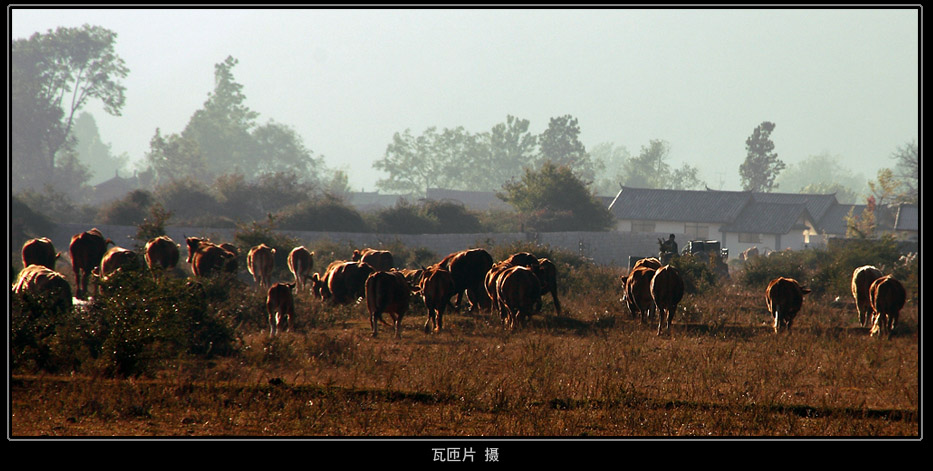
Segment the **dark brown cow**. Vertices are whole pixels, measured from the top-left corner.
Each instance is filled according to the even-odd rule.
[[[235,256],[238,256],[239,253],[237,247],[232,244],[228,243],[220,243],[222,244],[218,244],[218,246],[231,253]]]
[[[247,266],[249,273],[253,275],[255,281],[261,288],[265,288],[269,286],[271,274],[274,267],[274,260],[275,248],[270,247],[263,243],[250,249],[247,256]]]
[[[13,292],[21,294],[44,295],[48,294],[53,301],[55,309],[70,309],[73,304],[71,287],[63,275],[42,265],[32,264],[27,266],[19,273],[17,281],[13,288]]]
[[[557,315],[562,315],[561,307],[557,292],[558,291],[557,278],[557,272],[556,265],[547,258],[543,258],[539,260],[539,267],[536,272],[542,285],[542,297],[549,292],[551,295]]]
[[[352,261],[361,261],[370,265],[377,271],[391,271],[394,267],[394,260],[392,255],[389,251],[367,248],[362,251],[356,250],[353,251]]]
[[[205,239],[193,237],[187,237],[186,241],[188,248],[188,256],[186,262],[191,264],[193,275],[200,277],[207,277],[219,271],[223,271],[229,273],[236,273],[237,266],[235,254]]]
[[[427,317],[424,327],[425,334],[433,331],[438,332],[442,330],[443,322],[443,315],[452,297],[456,293],[453,278],[449,271],[437,266],[425,268],[421,279],[419,289],[427,309]]]
[[[624,300],[628,307],[632,318],[640,318],[641,322],[645,323],[651,311],[654,307],[654,301],[651,295],[651,282],[657,269],[642,265],[635,268],[631,271],[627,277],[623,277]]]
[[[873,326],[871,330],[871,336],[883,335],[889,338],[896,327],[900,311],[906,303],[906,291],[903,285],[891,275],[887,275],[875,280],[870,287],[870,301],[873,312]]]
[[[756,245],[756,247],[752,247],[748,248],[741,253],[739,257],[741,260],[746,261],[757,257],[760,255],[759,250]]]
[[[535,313],[540,301],[541,288],[538,278],[531,269],[521,266],[514,266],[503,271],[498,277],[497,290],[497,297],[500,307],[504,311],[506,327],[513,330],[517,319],[523,326],[529,317]]]
[[[382,314],[388,313],[394,321],[396,339],[401,337],[402,320],[409,308],[409,303],[411,295],[411,288],[404,276],[401,272],[394,270],[390,271],[375,271],[368,276],[365,282],[365,290],[368,309],[370,313],[370,320],[373,338],[377,336],[377,328],[378,322],[389,325],[382,317]]]
[[[23,267],[27,267],[32,264],[41,265],[54,271],[56,262],[60,257],[62,253],[56,253],[53,245],[50,239],[43,237],[31,239],[24,243],[22,250],[22,259]]]
[[[116,246],[109,249],[103,256],[99,267],[92,270],[93,275],[105,281],[110,277],[118,270],[125,268],[135,268],[139,260],[137,252]]]
[[[870,298],[870,289],[873,282],[884,275],[877,267],[869,265],[865,265],[854,270],[851,282],[851,288],[853,296],[855,300],[858,314],[859,322],[862,327],[868,327],[872,322],[871,316],[872,310]]]
[[[471,304],[471,311],[475,308],[488,310],[490,306],[490,300],[484,288],[484,280],[486,274],[493,264],[493,260],[490,254],[483,249],[477,248],[453,253],[444,258],[436,265],[450,271],[456,285],[457,297],[457,310],[461,307],[463,294],[465,290]]]
[[[308,250],[303,246],[293,248],[288,255],[287,262],[289,270],[293,275],[300,292],[305,289],[306,280],[309,276],[314,264],[313,260],[314,252]]]
[[[275,336],[284,317],[284,321],[286,326],[286,331],[290,330],[293,315],[295,315],[294,302],[292,291],[295,287],[297,283],[283,283],[279,282],[274,284],[268,289],[266,305],[270,330],[270,338]]]
[[[148,241],[145,247],[145,260],[147,265],[151,271],[167,270],[175,267],[178,263],[180,255],[180,245],[175,243],[172,239],[164,235],[152,239]]]
[[[808,294],[811,290],[807,288],[802,288],[796,280],[784,277],[780,277],[771,281],[768,286],[766,292],[766,301],[769,312],[774,320],[773,328],[776,334],[785,326],[789,332],[795,317],[801,308],[804,295]]]
[[[76,297],[80,299],[86,299],[89,279],[94,269],[99,267],[109,244],[113,244],[112,240],[103,236],[99,229],[95,228],[73,236],[69,248],[75,280],[76,290]]]
[[[335,260],[330,263],[322,274],[317,273],[313,273],[310,278],[312,283],[311,290],[312,296],[320,299],[323,301],[330,298],[331,294],[328,285],[330,276],[334,269],[339,265],[347,262],[343,260]]]
[[[330,293],[330,298],[334,303],[339,305],[348,304],[365,295],[365,282],[369,275],[375,271],[369,264],[362,262],[354,262],[342,262],[334,266],[326,275],[327,287]]]
[[[658,329],[657,334],[661,335],[663,329],[667,329],[673,334],[670,328],[676,313],[676,309],[684,294],[684,284],[681,276],[678,270],[670,265],[666,265],[657,269],[652,279],[650,287],[651,294],[659,320]]]

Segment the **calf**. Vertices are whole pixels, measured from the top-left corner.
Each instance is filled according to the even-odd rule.
[[[306,279],[311,277],[309,275],[313,266],[313,260],[314,252],[309,251],[303,246],[293,248],[288,255],[287,262],[289,270],[294,276],[296,284],[300,292],[305,289]]]
[[[858,314],[859,322],[862,327],[868,327],[871,322],[871,314],[872,310],[870,298],[870,289],[873,282],[877,279],[883,276],[882,272],[874,266],[868,265],[854,269],[851,284],[852,293],[855,300]]]
[[[81,299],[85,299],[87,295],[88,282],[93,270],[99,267],[102,259],[107,250],[107,246],[113,244],[112,240],[103,236],[99,229],[95,228],[88,231],[74,235],[71,240],[69,248],[75,280],[76,290],[75,296]]]
[[[249,273],[253,275],[255,282],[262,288],[268,288],[272,270],[274,266],[274,259],[275,249],[264,244],[260,244],[251,248],[248,253],[247,258],[247,266]]]
[[[165,270],[173,268],[177,265],[180,255],[180,246],[167,236],[163,235],[152,239],[148,241],[145,247],[144,257],[147,265],[151,271]]]
[[[802,288],[796,280],[784,277],[780,277],[771,281],[768,286],[766,292],[766,301],[768,310],[773,318],[773,328],[775,333],[779,333],[782,327],[786,327],[789,332],[795,317],[801,308],[803,300],[803,296],[811,292],[809,288]]]
[[[425,334],[433,331],[438,332],[442,330],[443,320],[443,315],[453,295],[456,293],[455,286],[452,276],[449,271],[437,266],[434,266],[424,269],[419,288],[427,310],[427,317],[424,327]]]
[[[367,306],[370,313],[370,320],[373,338],[377,336],[377,328],[378,322],[389,325],[382,317],[383,313],[388,313],[394,321],[396,338],[401,338],[401,325],[402,319],[408,310],[411,293],[411,288],[404,276],[401,272],[393,271],[380,271],[372,272],[365,281],[365,287]]]
[[[92,274],[104,281],[114,274],[117,270],[125,268],[135,268],[138,262],[138,256],[136,252],[120,247],[111,247],[102,258],[99,268],[93,268]]]
[[[32,264],[41,265],[54,271],[56,261],[61,257],[61,252],[56,253],[53,245],[50,239],[43,237],[41,238],[35,238],[25,242],[22,248],[22,262],[24,268]]]
[[[193,274],[198,277],[207,277],[219,271],[230,273],[236,273],[237,265],[236,258],[236,254],[225,249],[204,239],[193,237],[189,237],[185,239],[188,247],[188,257],[186,262],[191,264]]]
[[[650,284],[650,290],[652,299],[656,307],[659,320],[657,335],[661,335],[662,331],[662,327],[672,332],[670,328],[674,317],[676,313],[676,309],[684,294],[684,284],[681,276],[678,270],[670,265],[666,265],[656,270]]]
[[[295,287],[297,283],[283,283],[279,282],[274,284],[268,289],[266,305],[270,330],[270,338],[275,336],[282,321],[283,316],[286,326],[286,331],[290,330],[292,318],[295,313],[293,296],[292,291]]]
[[[654,302],[651,292],[651,282],[657,270],[647,266],[642,265],[632,270],[627,277],[623,278],[624,299],[633,319],[639,317],[644,324],[654,306]]]
[[[541,289],[539,279],[529,267],[515,266],[505,270],[499,275],[497,283],[497,298],[501,309],[505,314],[505,324],[510,329],[514,329],[516,319],[524,326],[529,317],[535,313],[537,306],[539,306]]]
[[[871,336],[883,335],[889,338],[896,327],[900,311],[906,303],[906,291],[903,285],[891,275],[887,275],[875,280],[870,287],[870,302],[873,313],[873,325],[871,331]]]

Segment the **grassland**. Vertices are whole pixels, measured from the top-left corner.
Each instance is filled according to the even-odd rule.
[[[365,306],[328,307],[304,293],[298,294],[298,317],[292,330],[271,340],[263,326],[262,296],[249,285],[239,299],[250,320],[237,325],[233,352],[215,356],[149,353],[149,366],[142,373],[122,378],[85,367],[53,374],[16,367],[10,381],[12,437],[534,437],[894,437],[920,437],[920,387],[919,310],[914,300],[901,312],[901,323],[893,339],[872,338],[859,326],[851,297],[837,301],[830,295],[808,297],[791,334],[776,335],[771,331],[762,292],[724,283],[683,299],[671,335],[656,336],[656,327],[630,318],[611,280],[620,273],[608,269],[594,275],[610,281],[573,286],[562,293],[563,315],[557,317],[549,300],[526,328],[509,333],[487,313],[455,313],[447,317],[444,333],[424,334],[424,306],[414,301],[399,341],[385,328],[372,338]]]

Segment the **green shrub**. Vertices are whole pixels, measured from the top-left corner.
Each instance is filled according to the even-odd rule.
[[[419,206],[412,204],[401,198],[395,206],[378,211],[374,216],[374,227],[376,232],[383,233],[412,234],[430,234],[439,233],[440,225],[436,218],[425,214]]]
[[[437,223],[436,229],[437,233],[473,233],[486,232],[476,213],[471,212],[461,203],[454,201],[444,200],[442,201],[426,201],[423,206],[422,211],[424,216],[433,220]]]
[[[670,264],[679,271],[684,282],[685,293],[694,294],[699,292],[703,292],[716,285],[717,281],[717,275],[710,269],[709,262],[691,254],[671,258]]]

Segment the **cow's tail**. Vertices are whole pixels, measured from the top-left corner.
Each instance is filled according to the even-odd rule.
[[[365,295],[367,306],[372,318],[387,326],[392,325],[383,319],[382,315],[384,307],[388,304],[388,294],[383,290],[378,289],[379,282],[379,277],[371,275],[365,286]]]

